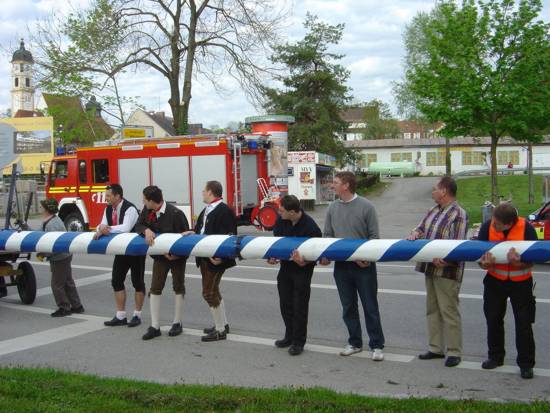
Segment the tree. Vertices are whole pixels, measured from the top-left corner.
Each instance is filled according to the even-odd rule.
[[[62,42],[52,43],[60,56],[65,51],[72,51],[83,59],[74,62],[82,77],[100,73],[110,78],[124,70],[132,68],[144,68],[161,74],[168,82],[170,93],[169,103],[172,113],[176,130],[181,133],[187,132],[189,110],[192,94],[192,81],[195,76],[202,75],[220,90],[225,75],[230,75],[237,79],[245,91],[252,97],[261,78],[267,71],[262,56],[276,38],[275,34],[285,15],[283,8],[284,3],[273,0],[96,0],[90,11],[83,15],[87,18],[76,21],[83,29],[66,47]],[[107,46],[113,46],[108,57],[115,57],[107,69],[91,55],[82,52],[89,46],[89,27],[96,27],[92,24],[95,14],[103,15],[102,19],[109,23],[110,32],[104,29]]]
[[[292,114],[297,122],[289,127],[289,150],[314,150],[334,155],[341,161],[345,159],[352,160],[354,156],[352,151],[346,149],[337,136],[345,132],[347,124],[340,116],[350,100],[349,89],[345,84],[349,76],[349,72],[337,62],[344,56],[329,52],[329,46],[338,44],[342,37],[344,25],[340,24],[333,26],[320,21],[317,17],[308,14],[304,24],[307,32],[304,38],[296,42],[274,47],[274,52],[271,58],[274,63],[283,66],[288,73],[275,77],[283,85],[282,89],[267,87],[263,89],[266,99],[264,106],[268,112],[275,114]]]
[[[374,139],[395,138],[399,137],[400,131],[397,121],[393,118],[390,107],[387,103],[377,99],[374,99],[359,106],[365,107],[365,113],[364,118],[366,125],[364,133],[363,132],[364,139]]]
[[[409,100],[410,105],[432,122],[440,121],[446,124],[440,133],[448,137],[471,134],[491,136],[492,201],[497,202],[498,192],[496,177],[497,165],[496,149],[499,139],[508,134],[530,140],[534,137],[527,132],[534,127],[540,130],[550,123],[550,46],[548,24],[537,19],[542,8],[541,1],[537,0],[477,0],[463,0],[460,6],[454,1],[444,0],[439,2],[431,13],[419,13],[407,28],[404,36],[406,52],[404,79],[394,87],[399,101]]]

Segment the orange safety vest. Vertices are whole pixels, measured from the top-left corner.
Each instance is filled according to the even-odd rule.
[[[488,274],[502,281],[510,280],[516,282],[527,280],[532,276],[530,269],[522,269],[515,265],[507,264],[495,264],[495,268],[488,270]],[[503,232],[497,232],[493,226],[493,222],[491,222],[489,233],[489,241],[497,242],[504,241],[513,241],[515,240],[520,241],[524,240],[526,222],[524,218],[518,218],[517,222],[509,231],[508,235],[506,237]]]

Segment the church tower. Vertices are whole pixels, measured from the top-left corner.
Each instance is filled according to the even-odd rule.
[[[23,39],[21,39],[20,48],[13,53],[11,64],[12,85],[11,93],[12,101],[11,110],[12,116],[15,116],[18,110],[34,111],[34,93],[35,91],[32,78],[34,61],[31,52],[25,49]]]

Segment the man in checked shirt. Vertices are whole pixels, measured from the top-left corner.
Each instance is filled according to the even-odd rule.
[[[426,303],[427,307],[426,312],[428,324],[429,344],[428,351],[419,355],[419,359],[426,360],[444,358],[447,353],[445,366],[450,367],[456,366],[461,362],[462,348],[462,340],[461,317],[459,306],[459,294],[464,268],[464,262],[451,262],[436,258],[430,263],[417,263],[415,270],[425,274],[425,279],[427,296]],[[432,198],[437,204],[430,209],[420,223],[410,234],[407,239],[411,240],[422,239],[465,239],[467,230],[467,214],[456,202],[457,185],[453,178],[447,176],[440,179],[438,183],[433,187]]]

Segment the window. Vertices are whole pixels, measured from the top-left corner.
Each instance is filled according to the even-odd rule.
[[[93,160],[92,163],[93,183],[104,183],[109,182],[109,176],[108,159],[100,159],[98,160]]]
[[[18,87],[19,85],[19,78],[15,78],[15,87]]]
[[[482,152],[462,152],[462,165],[485,165],[484,153]]]
[[[420,139],[420,132],[415,132],[414,135],[414,139]]]
[[[411,139],[411,133],[404,133],[403,136],[404,139]]]
[[[426,155],[426,166],[445,166],[445,152],[441,151],[443,152],[427,152]]]
[[[25,85],[26,87],[30,87],[30,80],[29,78],[25,78]]]
[[[68,162],[66,161],[56,161],[53,169],[54,171],[54,179],[66,179],[68,176]]]
[[[360,167],[363,169],[365,169],[369,167],[372,162],[377,162],[377,154],[373,154],[372,153],[368,154],[364,154],[361,159],[360,163]]]
[[[80,183],[86,183],[87,181],[86,165],[86,161],[82,160],[80,161],[79,162],[79,179]]]
[[[24,72],[24,64],[20,64],[20,72]]]
[[[412,152],[408,152],[406,153],[391,153],[391,162],[396,162],[407,161],[412,162]]]
[[[519,164],[519,151],[498,151],[497,154],[497,164],[500,165],[507,165],[511,162],[514,166]]]

